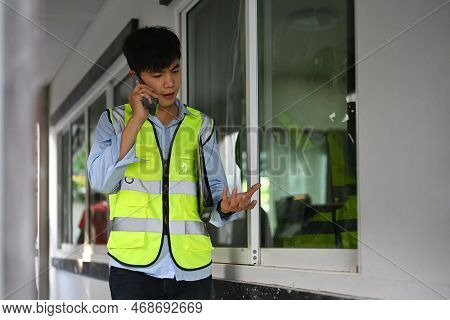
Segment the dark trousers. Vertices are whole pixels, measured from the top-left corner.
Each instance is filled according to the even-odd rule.
[[[112,299],[129,300],[208,300],[212,299],[212,276],[196,281],[177,281],[174,279],[162,279],[150,276],[144,273],[110,266],[109,283]]]

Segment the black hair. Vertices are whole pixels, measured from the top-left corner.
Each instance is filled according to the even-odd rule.
[[[153,72],[160,72],[165,68],[169,67],[175,60],[181,58],[180,43],[179,39],[176,34],[166,27],[160,26],[153,26],[151,27],[146,27],[138,30],[129,35],[125,40],[122,49],[131,70],[134,70],[139,76],[142,71]]]

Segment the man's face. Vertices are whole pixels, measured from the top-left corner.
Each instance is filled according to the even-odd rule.
[[[162,107],[168,107],[174,104],[177,95],[179,90],[181,81],[180,60],[176,59],[169,67],[164,69],[160,72],[152,72],[142,71],[140,74],[141,79],[158,94],[159,104]]]

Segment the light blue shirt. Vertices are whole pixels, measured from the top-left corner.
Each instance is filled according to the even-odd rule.
[[[95,132],[95,136],[88,159],[88,176],[91,187],[96,191],[107,194],[114,193],[119,187],[127,165],[140,160],[135,154],[135,144],[121,161],[117,161],[119,156],[122,132],[116,134],[108,116],[108,112],[102,112]],[[219,214],[215,208],[222,197],[224,187],[228,187],[218,147],[216,130],[214,128],[213,135],[204,146],[204,158],[214,204],[214,209],[211,215],[210,223],[217,227],[222,227],[225,222],[236,219],[236,214],[228,215],[224,217]],[[194,271],[185,271],[180,269],[175,265],[169,252],[167,235],[165,235],[160,255],[155,263],[147,267],[132,267],[124,265],[110,257],[109,266],[117,267],[142,272],[154,277],[191,281],[203,279],[212,274],[212,266],[210,265],[202,269]],[[164,158],[167,159],[170,145],[173,135],[178,123],[184,118],[185,114],[189,112],[182,102],[176,99],[176,105],[178,109],[178,116],[165,127],[156,116],[149,115],[148,119],[155,125],[157,135]]]

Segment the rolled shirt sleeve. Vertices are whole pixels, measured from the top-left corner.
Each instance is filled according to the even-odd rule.
[[[227,187],[228,196],[230,194],[220,155],[217,139],[216,129],[214,127],[211,138],[203,145],[204,158],[206,170],[213,199],[213,210],[211,213],[210,223],[218,228],[223,226],[228,221],[232,221],[239,217],[235,213],[223,215],[217,211],[217,206],[222,197],[224,188]]]

